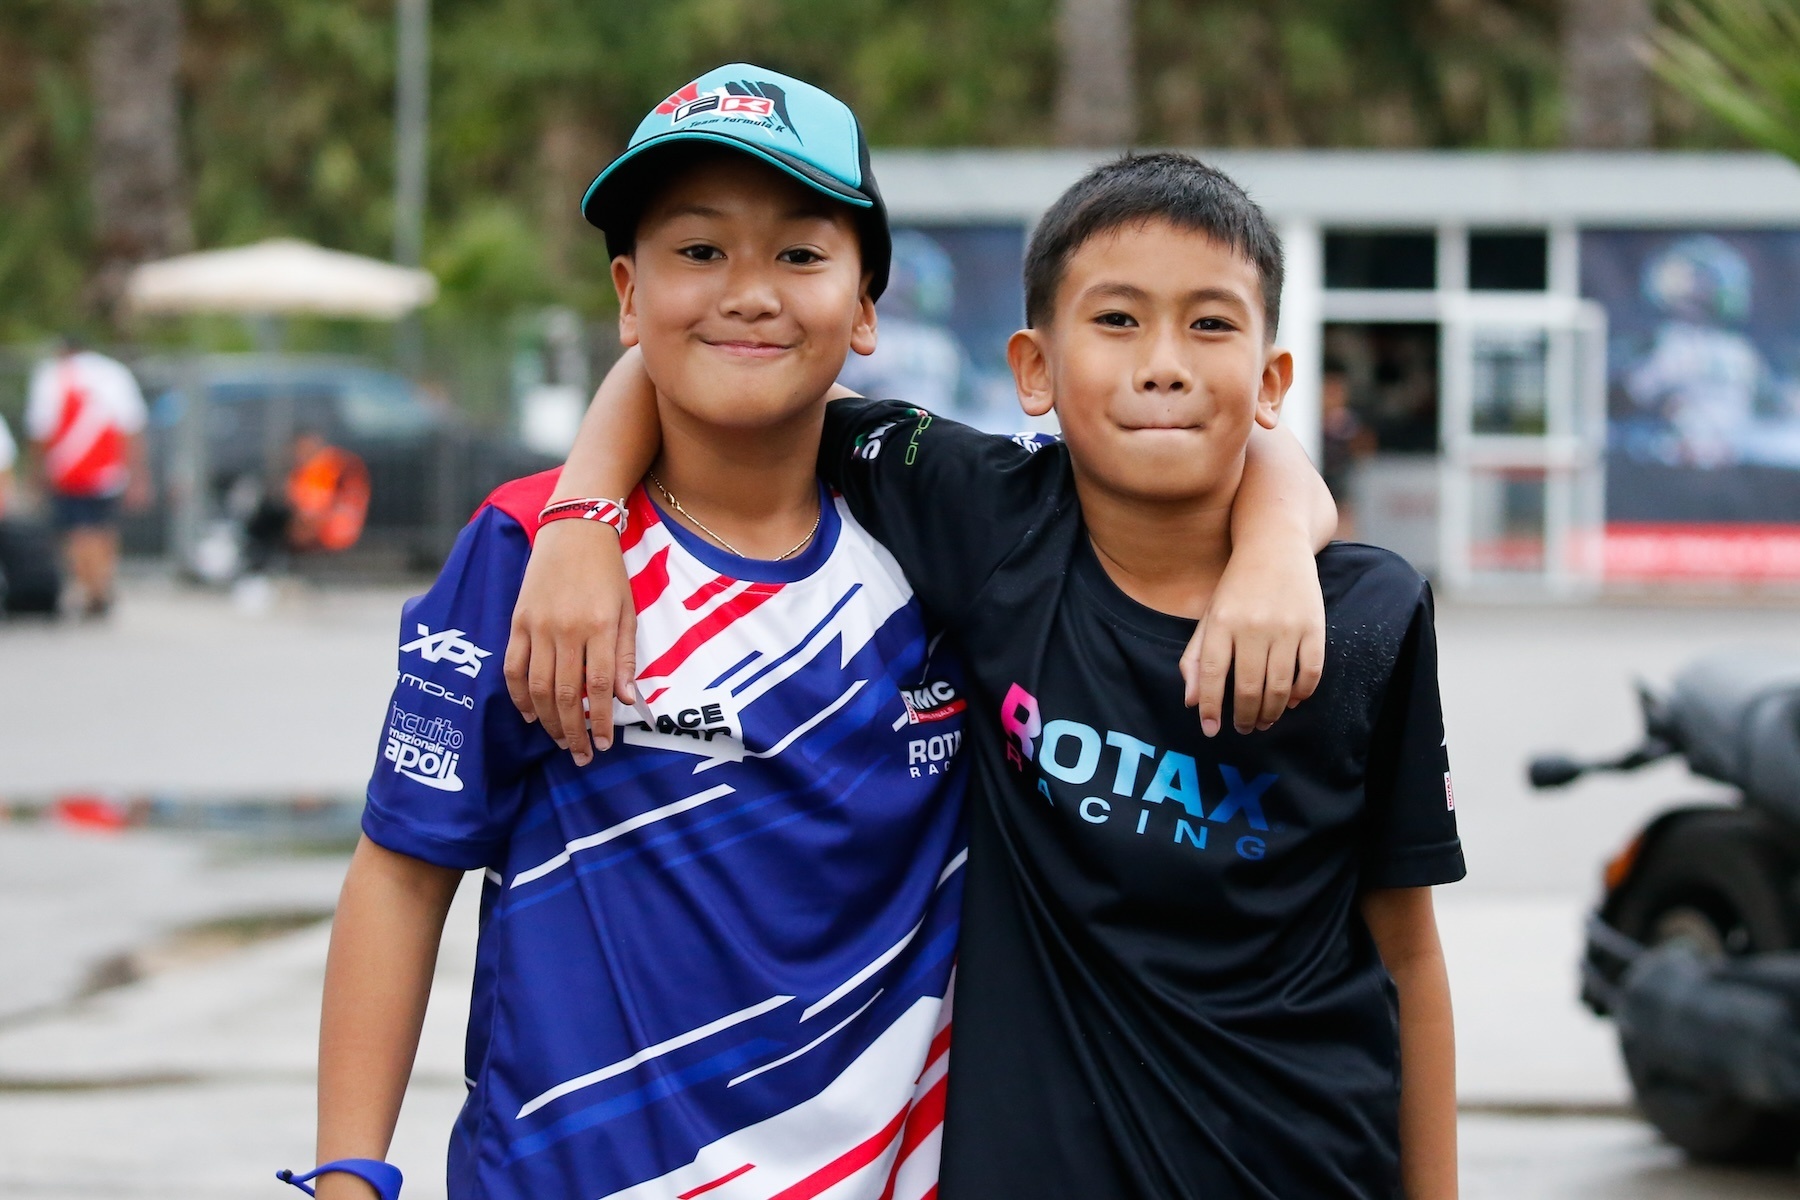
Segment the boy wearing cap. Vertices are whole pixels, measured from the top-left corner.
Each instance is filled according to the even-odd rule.
[[[550,501],[555,472],[500,487],[462,533],[436,584],[403,611],[398,670],[357,846],[334,924],[321,1022],[319,1196],[367,1197],[395,1184],[384,1157],[412,1062],[445,910],[464,871],[482,870],[481,922],[465,1068],[469,1092],[449,1145],[449,1195],[497,1200],[816,1195],[917,1200],[934,1189],[963,857],[960,673],[938,649],[900,570],[817,480],[814,460],[825,395],[849,350],[872,348],[874,300],[886,279],[886,231],[854,118],[843,105],[802,82],[741,64],[714,71],[661,104],[586,197],[586,213],[608,230],[625,340],[639,348],[657,389],[665,444],[648,481],[622,503],[576,508],[613,524],[633,574],[643,666],[611,753],[579,767],[508,701],[499,660],[530,546]]]

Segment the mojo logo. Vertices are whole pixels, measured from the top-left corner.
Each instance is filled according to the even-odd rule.
[[[774,84],[748,81],[734,81],[702,93],[695,83],[690,83],[666,98],[655,110],[659,114],[671,117],[671,123],[678,123],[710,113],[718,118],[748,120],[763,124],[772,124],[799,137],[787,110],[785,90]]]
[[[462,629],[452,629],[433,633],[425,623],[416,624],[418,637],[400,646],[401,652],[416,652],[429,663],[451,662],[459,673],[472,677],[478,677],[483,659],[492,656],[492,651],[480,648],[466,638]]]
[[[398,676],[399,683],[416,689],[432,697],[453,705],[467,709],[474,709],[474,696],[455,692],[434,681],[409,672],[400,672]]]
[[[425,718],[394,705],[382,757],[393,764],[396,773],[435,790],[455,792],[463,789],[463,783],[457,772],[464,735],[445,718]]]

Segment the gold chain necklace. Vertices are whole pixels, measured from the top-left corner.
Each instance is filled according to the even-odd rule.
[[[727,540],[707,526],[684,507],[681,503],[653,472],[647,472],[647,476],[673,510],[684,517],[703,533],[733,555],[742,558],[752,557],[742,553]],[[769,561],[781,561],[789,558],[803,549],[811,542],[822,522],[822,506],[807,534],[791,548]]]

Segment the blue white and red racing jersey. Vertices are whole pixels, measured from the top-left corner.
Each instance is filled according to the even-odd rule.
[[[445,866],[487,871],[465,1066],[470,1090],[450,1143],[449,1195],[490,1199],[916,1200],[935,1193],[965,845],[961,807],[962,678],[927,629],[898,565],[827,493],[818,537],[798,558],[777,563],[736,559],[665,519],[638,490],[624,547],[637,607],[640,708],[617,707],[618,742],[584,769],[518,716],[506,695],[500,661],[538,513],[555,482],[553,472],[499,488],[464,531],[434,587],[404,610],[398,675],[363,829],[381,846]]]

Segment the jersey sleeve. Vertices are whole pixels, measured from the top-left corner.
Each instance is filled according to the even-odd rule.
[[[1429,586],[1421,581],[1417,600],[1373,732],[1365,780],[1369,818],[1361,881],[1367,889],[1431,886],[1460,880],[1466,871],[1455,819],[1455,804],[1439,690],[1433,607]]]
[[[1056,484],[1062,449],[1054,437],[1031,434],[1009,436],[986,433],[899,401],[846,398],[828,403],[819,464],[820,476],[843,495],[854,517],[895,557],[927,612],[937,621],[955,628],[996,569],[1024,544],[1055,508],[1063,491]]]
[[[384,714],[379,751],[368,789],[362,830],[383,847],[442,866],[466,870],[497,864],[516,820],[530,766],[555,748],[540,728],[526,724],[512,704],[504,684],[502,659],[529,548],[525,533],[511,516],[485,507],[463,531],[431,590],[407,603],[401,618],[396,684]]]
[[[0,416],[0,473],[10,470],[15,466],[17,458],[17,445],[4,418]],[[4,497],[0,495],[0,503],[4,503]]]

